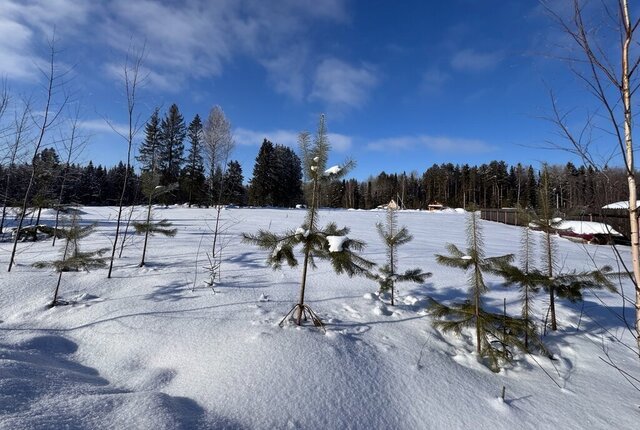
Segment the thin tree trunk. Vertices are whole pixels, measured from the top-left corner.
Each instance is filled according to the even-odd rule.
[[[632,266],[635,283],[636,301],[635,299],[636,321],[636,340],[638,348],[638,353],[640,356],[640,244],[638,224],[637,193],[634,164],[634,157],[632,135],[632,112],[629,63],[629,52],[633,34],[633,29],[630,21],[628,4],[628,0],[621,0],[621,8],[625,34],[622,50],[622,95],[624,110],[624,124],[625,156],[629,194],[629,217],[631,236]]]
[[[307,275],[309,259],[310,247],[305,243],[305,256],[303,266],[300,294],[298,305],[298,312],[296,320],[296,325],[301,325],[303,310]],[[318,179],[314,178],[313,188],[312,195],[312,199],[311,214],[309,222],[309,230],[313,229],[316,207],[316,198]],[[310,231],[309,236],[314,232]]]
[[[141,261],[138,267],[143,267],[145,264],[145,259],[148,240],[150,224],[153,193],[153,190],[149,196],[147,216],[146,221],[146,227],[144,241]]]
[[[54,65],[55,49],[55,36],[50,43],[50,53],[49,72],[47,86],[47,94],[43,116],[32,158],[31,171],[27,187],[24,196],[15,237],[13,243],[8,269],[9,273],[14,263],[18,240],[26,215],[27,207],[32,187],[35,179],[36,169],[36,157],[41,147],[46,133],[49,128],[58,117],[66,103],[66,98],[51,120],[49,118],[51,113],[50,110],[54,94],[54,82],[56,81]]]
[[[133,117],[136,99],[135,95],[138,83],[139,74],[144,54],[144,47],[135,59],[133,65],[129,66],[129,60],[128,55],[123,69],[127,102],[128,122],[128,135],[124,136],[118,132],[121,136],[125,138],[128,144],[127,161],[120,199],[116,227],[115,237],[113,243],[107,279],[110,279],[112,275],[113,265],[119,237],[124,200],[126,192],[131,162],[131,154],[134,136],[137,131],[137,127],[134,123]],[[132,73],[131,78],[128,73]]]

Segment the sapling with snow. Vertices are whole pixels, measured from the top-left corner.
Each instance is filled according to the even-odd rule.
[[[386,225],[379,223],[376,224],[377,229],[387,248],[387,260],[386,264],[378,268],[377,272],[369,272],[368,277],[378,282],[380,287],[379,290],[382,293],[390,292],[390,304],[394,306],[395,288],[396,283],[401,282],[407,282],[422,283],[433,274],[427,272],[423,272],[420,268],[416,268],[407,270],[403,273],[398,273],[397,268],[398,260],[396,248],[411,241],[413,237],[405,226],[398,228],[397,217],[397,210],[392,207],[387,208]]]
[[[107,266],[106,257],[101,257],[110,249],[104,248],[90,252],[81,252],[79,240],[91,234],[95,230],[95,225],[89,225],[83,226],[79,225],[78,209],[74,209],[71,213],[70,223],[69,227],[63,228],[58,228],[57,232],[65,241],[65,245],[62,251],[62,258],[58,260],[36,262],[33,267],[40,268],[54,268],[58,275],[57,283],[55,289],[53,299],[49,306],[52,307],[68,303],[58,299],[59,288],[61,284],[62,274],[66,272],[103,268]]]
[[[176,189],[177,185],[176,183],[166,186],[159,185],[159,175],[153,170],[150,172],[144,172],[142,175],[143,187],[143,193],[148,197],[146,221],[142,222],[134,222],[133,224],[137,234],[144,234],[144,241],[141,261],[139,267],[145,266],[145,259],[149,235],[161,234],[165,236],[172,237],[177,233],[177,229],[171,228],[172,224],[168,220],[164,219],[158,221],[154,221],[152,215],[152,207],[153,199],[166,194]]]
[[[348,237],[349,230],[347,227],[339,228],[333,221],[321,230],[318,226],[318,206],[319,188],[321,183],[342,177],[353,167],[354,163],[350,161],[338,166],[326,167],[330,147],[325,124],[324,115],[321,115],[316,136],[312,145],[309,133],[303,132],[298,136],[303,160],[303,169],[311,189],[310,199],[304,224],[297,229],[287,231],[281,234],[275,234],[267,230],[261,230],[254,234],[243,234],[244,240],[269,251],[266,262],[275,269],[281,268],[284,262],[291,267],[297,266],[298,261],[294,254],[294,248],[301,244],[303,257],[302,276],[298,302],[283,319],[281,324],[292,315],[296,324],[300,325],[308,316],[316,326],[323,326],[321,320],[305,302],[305,295],[308,267],[316,268],[315,259],[330,261],[337,274],[346,273],[349,277],[359,274],[363,275],[375,265],[356,253],[364,248],[364,242]]]
[[[469,298],[461,302],[453,303],[450,307],[430,298],[429,313],[435,318],[434,325],[444,331],[452,331],[459,335],[464,328],[471,327],[475,328],[476,350],[480,357],[486,358],[491,370],[498,371],[501,363],[512,359],[512,353],[509,347],[525,350],[522,340],[524,333],[531,329],[524,319],[507,316],[506,313],[493,313],[486,310],[483,301],[483,296],[489,290],[483,279],[483,272],[493,273],[498,266],[510,263],[515,257],[511,254],[494,257],[485,257],[483,249],[483,239],[478,220],[478,215],[474,212],[470,212],[467,216],[467,248],[465,253],[453,244],[447,246],[450,255],[436,255],[437,262],[443,265],[470,271],[469,282]]]

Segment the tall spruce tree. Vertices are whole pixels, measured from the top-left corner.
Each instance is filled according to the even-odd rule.
[[[203,155],[203,126],[200,118],[197,114],[188,126],[188,139],[190,144],[184,172],[186,187],[188,194],[188,203],[190,208],[194,200],[201,202],[201,194],[204,188],[205,182]]]
[[[325,124],[324,115],[321,115],[316,135],[312,145],[309,133],[304,132],[299,135],[299,139],[305,172],[311,183],[311,203],[308,207],[305,223],[296,230],[291,230],[279,235],[266,230],[261,230],[256,234],[243,233],[244,241],[258,246],[268,251],[267,263],[277,270],[285,263],[291,267],[297,266],[298,261],[294,255],[294,248],[298,245],[302,245],[303,261],[299,300],[280,323],[281,325],[292,315],[296,325],[301,325],[303,320],[311,319],[315,326],[324,327],[319,317],[305,302],[305,296],[308,267],[316,268],[315,259],[328,260],[337,274],[346,273],[349,277],[359,274],[363,275],[375,265],[356,253],[364,248],[364,242],[347,237],[349,231],[348,227],[340,228],[332,222],[322,229],[318,228],[318,189],[321,182],[344,176],[354,165],[353,161],[326,169],[330,147]]]
[[[274,144],[265,138],[259,150],[255,163],[253,171],[253,176],[250,182],[249,191],[249,201],[252,206],[269,206],[274,205],[273,192],[276,174],[274,148]]]
[[[161,155],[159,164],[162,184],[167,185],[177,182],[184,159],[184,140],[186,136],[186,128],[183,117],[176,104],[172,104],[164,119],[161,122]]]
[[[141,169],[143,172],[150,171],[154,171],[158,168],[161,155],[162,134],[161,132],[159,114],[159,109],[155,107],[155,109],[145,126],[145,137],[139,148],[139,155],[135,158],[141,165]]]
[[[291,148],[281,145],[276,145],[273,152],[275,169],[272,189],[273,205],[281,207],[292,207],[301,202],[302,196],[302,168],[300,159]]]
[[[225,172],[223,176],[224,189],[223,196],[223,203],[228,204],[232,204],[243,205],[245,200],[245,189],[243,183],[244,178],[243,177],[241,165],[238,161],[231,160],[228,164]]]

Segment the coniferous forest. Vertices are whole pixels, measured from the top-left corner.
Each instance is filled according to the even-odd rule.
[[[323,187],[320,197],[320,207],[371,209],[395,199],[408,209],[425,209],[428,204],[437,202],[450,207],[470,207],[493,208],[518,206],[537,208],[537,191],[540,180],[540,166],[520,165],[510,166],[501,160],[482,165],[434,164],[423,172],[381,172],[364,180],[346,179],[331,182]],[[217,202],[217,191],[223,183],[220,204],[281,207],[291,207],[305,202],[303,191],[300,159],[291,148],[264,140],[256,157],[250,177],[237,160],[231,160],[210,172],[203,164],[203,156],[193,142],[193,133],[178,133],[177,147],[158,153],[158,160],[150,161],[146,139],[139,150],[140,171],[130,166],[124,204],[140,204],[146,199],[140,190],[141,173],[151,169],[150,163],[158,163],[161,184],[177,183],[178,187],[163,203],[187,203],[204,206]],[[57,202],[61,181],[66,182],[61,202],[96,206],[117,204],[126,168],[122,162],[115,166],[96,165],[91,161],[84,165],[70,164],[68,168],[54,148],[44,148],[34,159],[37,174],[30,207],[51,207]],[[557,208],[564,211],[599,208],[606,204],[625,199],[625,171],[618,167],[599,172],[589,167],[568,164],[548,166],[550,186]],[[7,196],[8,207],[23,198],[31,163],[23,162],[0,166],[0,189],[5,189],[5,184],[10,181]],[[153,127],[157,119],[152,116],[146,128]]]

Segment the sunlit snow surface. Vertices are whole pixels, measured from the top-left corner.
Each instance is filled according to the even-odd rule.
[[[10,243],[0,247],[0,429],[64,428],[161,429],[223,428],[238,429],[630,429],[638,427],[640,395],[615,368],[603,362],[606,351],[618,367],[639,378],[639,360],[615,338],[634,343],[621,319],[621,297],[606,292],[587,293],[584,305],[558,300],[559,331],[543,338],[557,360],[517,355],[515,364],[495,375],[476,360],[471,331],[459,337],[439,334],[423,311],[429,296],[446,303],[467,298],[467,273],[436,264],[434,253],[446,254],[446,242],[465,250],[465,214],[453,213],[399,212],[399,224],[406,225],[415,239],[398,250],[398,270],[419,267],[434,274],[424,285],[398,284],[396,307],[380,301],[375,280],[334,275],[330,265],[318,261],[318,268],[309,272],[305,300],[326,324],[326,334],[312,326],[277,325],[298,299],[301,267],[275,271],[265,266],[266,252],[240,241],[240,233],[268,229],[280,233],[304,224],[304,210],[232,209],[223,211],[223,276],[214,291],[206,285],[213,210],[174,207],[156,210],[156,217],[172,220],[178,232],[175,238],[150,237],[145,267],[139,269],[142,239],[128,241],[121,259],[116,260],[112,279],[106,279],[106,270],[64,274],[60,295],[76,304],[52,309],[45,308],[52,296],[57,275],[30,267],[33,262],[56,257],[64,242],[19,243],[16,268],[6,274]],[[385,211],[320,211],[320,226],[330,221],[352,228],[348,237],[367,241],[364,257],[383,264],[387,253],[374,225],[385,220]],[[558,239],[559,263],[563,270],[593,269],[592,262],[617,268],[611,248]],[[520,228],[483,221],[486,257],[518,252]],[[83,222],[98,222],[97,232],[81,242],[85,251],[110,246],[115,228],[115,208],[84,208]],[[509,314],[519,314],[519,292],[502,287],[498,278],[488,276],[487,306],[500,312],[505,297]],[[549,299],[539,294],[534,306],[538,323],[544,317]],[[632,286],[625,279],[619,285],[631,298]],[[620,247],[621,255],[630,263],[629,248]],[[632,324],[632,306],[626,305],[627,319]],[[499,399],[503,385],[507,389],[504,403]],[[143,217],[142,207],[133,216]]]

